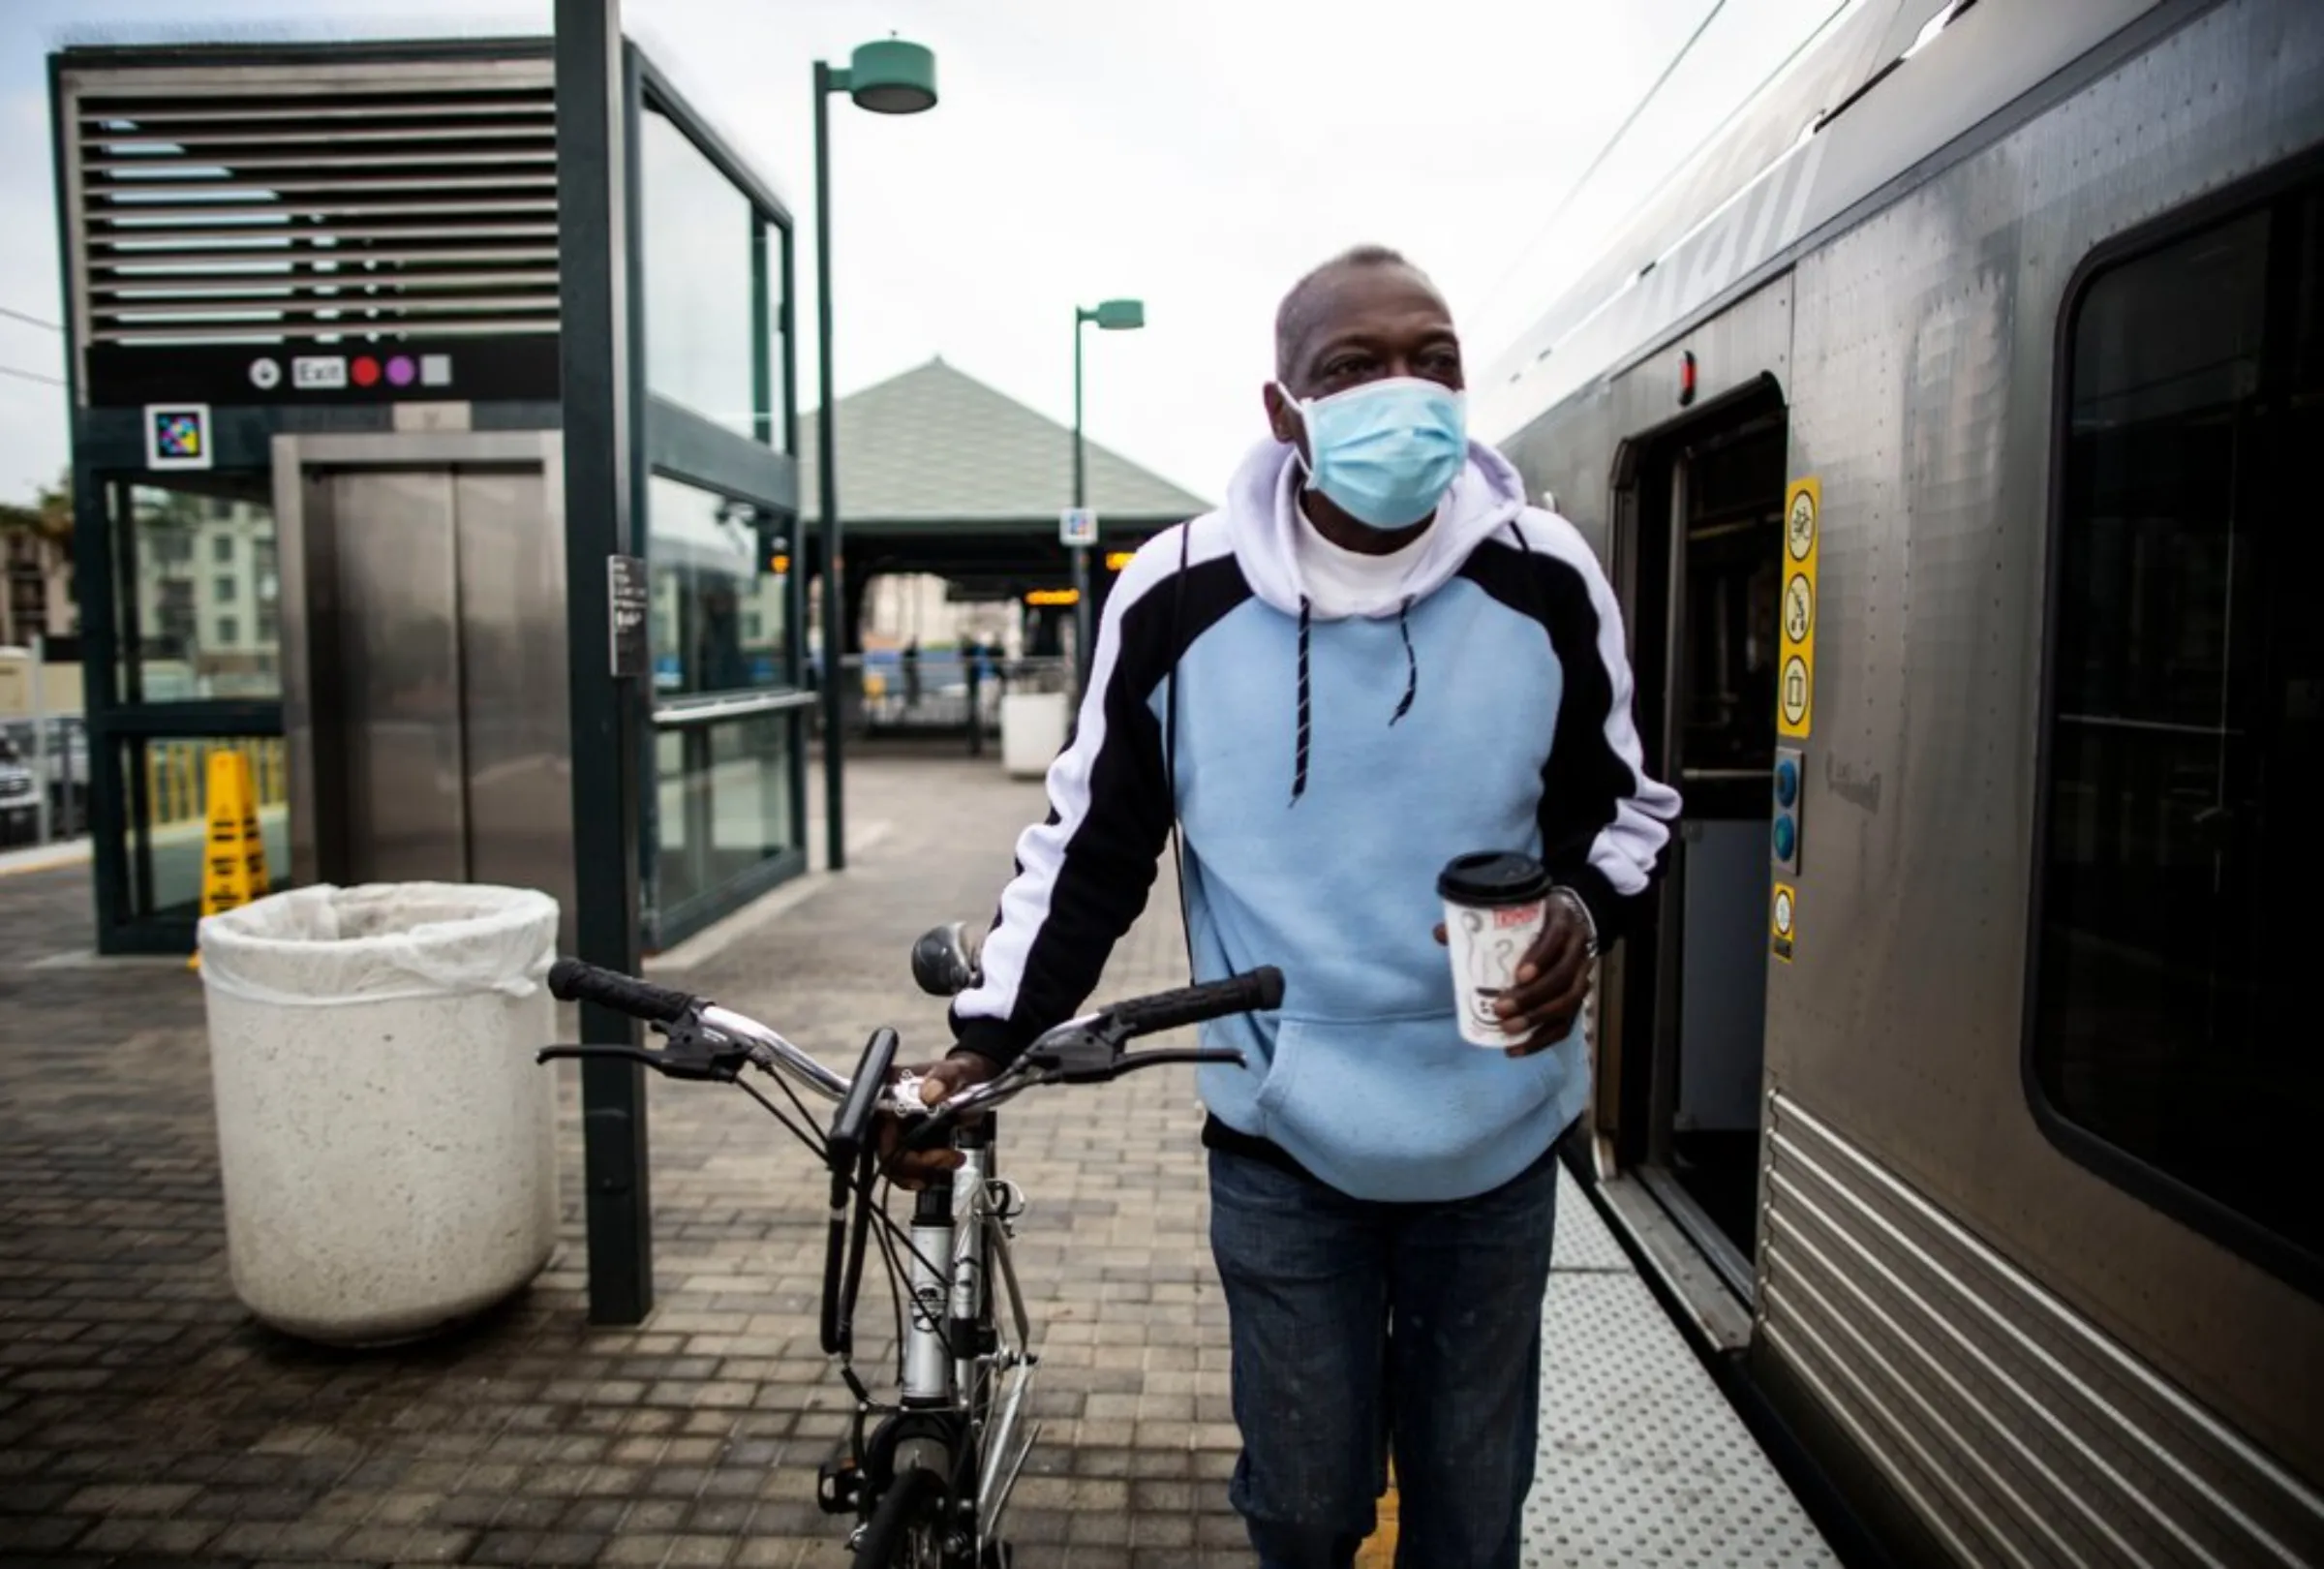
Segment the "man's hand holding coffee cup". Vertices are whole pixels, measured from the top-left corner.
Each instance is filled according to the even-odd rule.
[[[1590,972],[1590,936],[1582,918],[1568,897],[1546,899],[1543,928],[1514,972],[1514,982],[1492,1006],[1505,1031],[1520,1041],[1504,1049],[1508,1058],[1522,1059],[1556,1045],[1570,1033],[1588,996]],[[1447,928],[1440,922],[1433,931],[1439,943],[1448,942]]]

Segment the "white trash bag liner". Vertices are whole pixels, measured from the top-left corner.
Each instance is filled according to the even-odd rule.
[[[523,1288],[549,1260],[558,1223],[553,1076],[533,1055],[555,1037],[554,1002],[540,982],[554,957],[559,906],[539,891],[479,885],[412,883],[291,889],[199,923],[230,1270],[237,1296],[261,1319],[290,1334],[336,1344],[374,1344],[413,1338],[474,1314]]]

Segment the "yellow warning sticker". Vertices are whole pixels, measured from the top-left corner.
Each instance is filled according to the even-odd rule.
[[[1784,578],[1780,605],[1781,635],[1778,667],[1778,733],[1794,739],[1808,736],[1813,718],[1814,650],[1818,618],[1818,569],[1820,500],[1819,480],[1807,477],[1792,482],[1789,488],[1784,525]]]
[[[1792,962],[1796,914],[1796,892],[1790,884],[1775,883],[1771,903],[1771,928],[1772,951],[1779,960],[1788,963]]]

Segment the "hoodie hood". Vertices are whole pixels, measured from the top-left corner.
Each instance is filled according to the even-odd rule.
[[[1297,562],[1296,530],[1309,527],[1296,503],[1303,482],[1295,446],[1269,439],[1259,444],[1237,470],[1222,509],[1234,554],[1255,596],[1287,615],[1301,616],[1308,595]],[[1451,578],[1477,546],[1525,509],[1523,481],[1514,467],[1497,452],[1472,439],[1464,470],[1440,504],[1409,580],[1410,600],[1424,599]]]

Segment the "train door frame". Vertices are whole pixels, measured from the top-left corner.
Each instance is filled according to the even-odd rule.
[[[1605,960],[1593,1050],[1597,1072],[1588,1145],[1601,1193],[1713,1344],[1735,1348],[1748,1338],[1756,1265],[1671,1173],[1672,1138],[1679,1091],[1684,860],[1674,842],[1640,919]],[[1649,771],[1688,791],[1677,766],[1684,719],[1679,699],[1685,634],[1687,485],[1690,456],[1709,441],[1773,426],[1788,433],[1789,407],[1774,376],[1761,375],[1669,420],[1619,441],[1610,477],[1608,569],[1630,633],[1639,729]],[[1757,1099],[1763,1120],[1765,1072],[1762,1057]],[[1764,714],[1768,735],[1775,736],[1773,702]],[[1753,909],[1754,939],[1764,911]],[[1756,1159],[1751,1203],[1758,1203]]]

